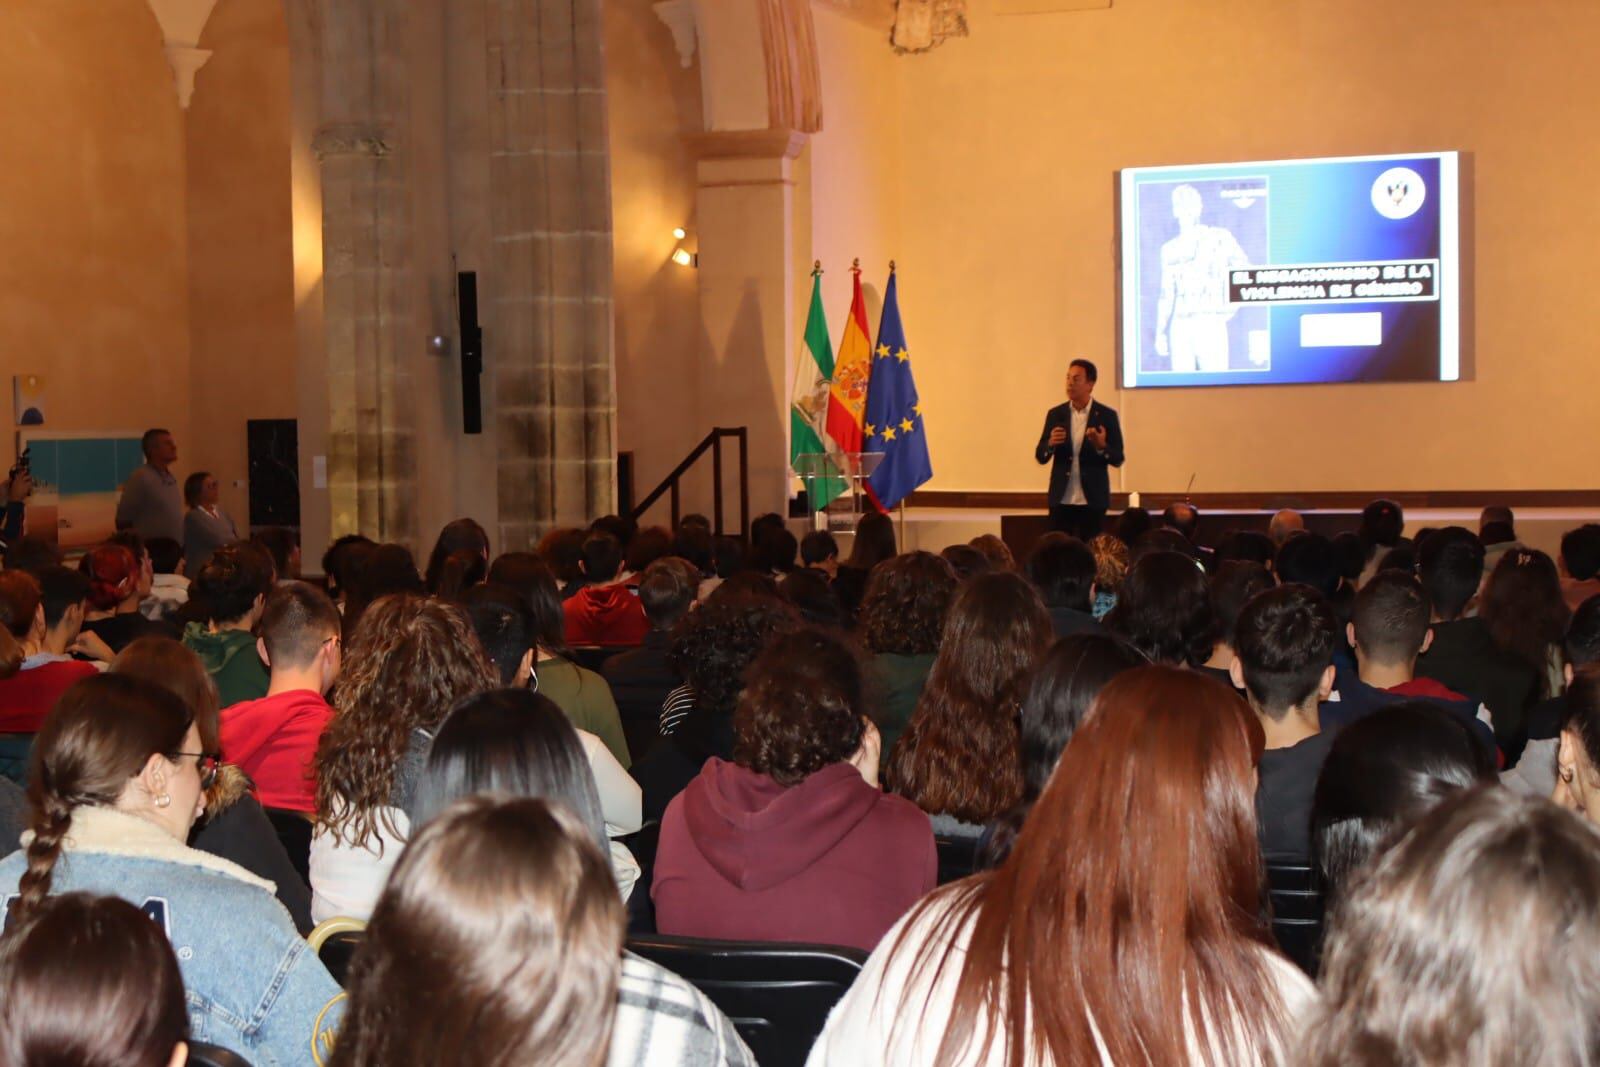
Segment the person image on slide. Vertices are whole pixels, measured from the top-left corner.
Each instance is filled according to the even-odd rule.
[[[1230,369],[1228,323],[1236,311],[1229,303],[1228,271],[1249,265],[1248,257],[1234,235],[1225,228],[1202,224],[1203,198],[1194,185],[1179,185],[1172,193],[1173,214],[1179,225],[1179,234],[1163,244],[1160,252],[1161,283],[1155,341],[1157,355],[1170,357],[1170,370],[1180,372],[1224,372]]]

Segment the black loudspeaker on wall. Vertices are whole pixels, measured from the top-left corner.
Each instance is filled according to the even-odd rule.
[[[481,377],[483,369],[483,338],[478,318],[477,283],[475,272],[465,271],[457,274],[458,317],[462,386],[463,418],[463,433],[479,435],[482,431],[482,410]]]

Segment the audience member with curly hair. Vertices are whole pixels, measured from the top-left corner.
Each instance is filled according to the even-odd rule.
[[[913,804],[878,789],[879,737],[865,709],[863,664],[844,639],[819,630],[803,629],[777,638],[753,663],[734,718],[734,760],[714,758],[669,806],[663,819],[652,890],[659,929],[665,933],[732,939],[816,942],[871,948],[915,900],[935,886],[937,862],[929,821]]]
[[[938,655],[912,720],[889,757],[888,776],[891,787],[930,814],[936,833],[977,838],[986,824],[1022,800],[1023,786],[1018,719],[1021,703],[1030,674],[1050,644],[1053,634],[1049,616],[1035,589],[1017,574],[1002,572],[978,576],[961,588],[949,610]]]
[[[1115,605],[1118,593],[1130,564],[1129,546],[1113,534],[1102,533],[1089,541],[1089,548],[1095,557],[1096,565],[1095,586],[1096,590],[1092,612],[1095,618],[1102,621]]]
[[[869,690],[873,697],[873,718],[879,730],[885,760],[909,723],[934,664],[949,606],[959,586],[954,573],[945,559],[924,551],[914,551],[890,559],[874,569],[858,614],[857,631],[871,657],[869,668]]]
[[[460,699],[497,687],[500,680],[459,607],[411,594],[380,598],[364,612],[352,638],[332,700],[336,711],[323,734],[316,755],[316,823],[309,855],[314,917],[318,922],[334,916],[367,917],[410,832],[407,811],[434,735],[450,711]]]

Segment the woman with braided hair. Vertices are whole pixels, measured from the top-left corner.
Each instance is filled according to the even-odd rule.
[[[9,919],[26,920],[52,893],[82,891],[120,897],[143,909],[164,930],[176,950],[190,1005],[192,1038],[230,1048],[257,1064],[310,1063],[319,1017],[326,1026],[337,1014],[338,988],[274,898],[273,885],[230,862],[184,844],[218,766],[216,754],[204,752],[194,717],[179,697],[154,683],[116,673],[82,679],[65,693],[36,736],[28,792],[33,821],[22,850],[0,860],[0,885],[17,884]]]

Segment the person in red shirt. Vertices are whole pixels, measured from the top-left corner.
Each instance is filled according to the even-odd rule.
[[[0,622],[19,644],[23,658],[17,672],[0,681],[0,734],[34,734],[62,694],[79,679],[97,674],[100,668],[93,663],[70,658],[68,653],[84,647],[79,638],[89,581],[78,573],[62,567],[45,568],[51,595],[47,600],[39,578],[25,571],[11,570],[0,572]],[[96,639],[88,650],[109,659],[109,651]]]
[[[620,543],[608,534],[595,532],[583,543],[580,567],[588,584],[563,604],[566,642],[572,646],[639,646],[649,632],[651,625],[638,598],[637,589],[616,580],[624,557]]]
[[[280,584],[267,599],[260,619],[258,645],[260,656],[271,670],[267,696],[234,704],[221,712],[220,742],[224,760],[239,767],[255,781],[257,797],[265,808],[307,813],[316,812],[312,762],[325,726],[334,712],[324,697],[337,677],[341,663],[341,618],[331,600],[318,588],[298,581]]]

